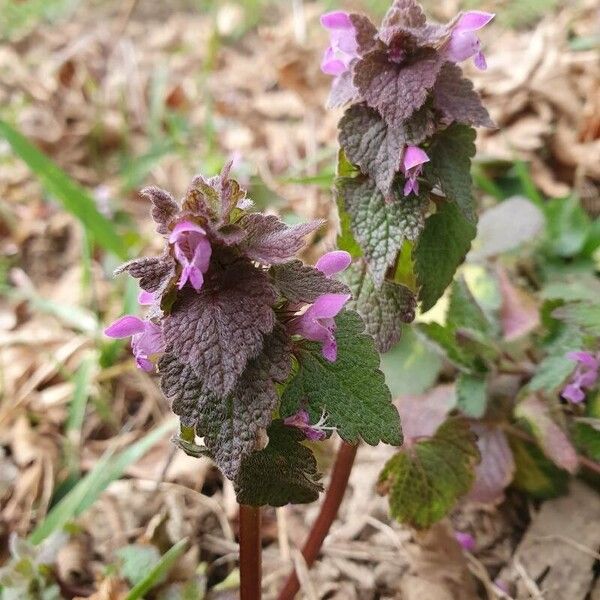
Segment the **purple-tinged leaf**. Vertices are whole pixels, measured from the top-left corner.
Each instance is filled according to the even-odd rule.
[[[156,298],[159,298],[174,278],[176,273],[176,263],[168,253],[161,256],[157,257],[145,257],[132,260],[122,265],[115,270],[115,275],[126,272],[133,277],[139,279],[139,284],[141,289],[147,292],[154,293]]]
[[[432,437],[456,404],[455,385],[438,385],[422,395],[406,395],[393,400],[400,414],[404,437],[404,445],[408,448],[420,439]]]
[[[425,27],[426,23],[426,17],[420,4],[415,0],[394,0],[393,4],[388,10],[382,22],[382,28],[396,27],[419,28]]]
[[[358,53],[361,57],[377,47],[378,44],[377,37],[378,32],[376,26],[371,22],[369,18],[361,14],[351,13],[349,16],[351,22],[354,27]]]
[[[476,135],[475,130],[465,125],[455,123],[443,131],[435,135],[431,142],[428,152],[430,160],[425,166],[425,175],[432,185],[439,185],[449,201],[456,204],[466,219],[473,223],[476,223],[476,215],[475,204],[472,193],[472,180],[470,172],[471,164],[471,159],[475,154],[476,150],[474,142]]]
[[[351,70],[347,70],[333,79],[329,96],[326,105],[328,109],[333,109],[341,107],[347,104],[358,100],[358,90],[354,85],[352,79],[352,74]]]
[[[157,187],[148,187],[141,191],[142,195],[151,200],[152,204],[151,215],[157,226],[157,232],[163,235],[168,235],[170,230],[170,226],[173,222],[181,210],[179,205],[172,197],[169,193]]]
[[[402,329],[402,324],[412,322],[415,316],[416,298],[412,291],[406,287],[386,280],[380,289],[376,289],[373,281],[368,273],[365,261],[360,260],[349,267],[343,276],[353,294],[353,298],[348,306],[357,310],[365,322],[366,330],[375,340],[376,346],[379,352],[386,352],[400,340]]]
[[[477,466],[475,472],[475,481],[465,499],[477,504],[494,506],[500,503],[504,498],[504,491],[511,482],[515,471],[515,464],[513,455],[504,432],[496,427],[475,424],[470,427],[478,437],[477,444],[481,457],[481,461]]]
[[[515,415],[527,422],[547,457],[560,467],[571,473],[575,473],[578,467],[578,460],[576,452],[563,429],[552,419],[548,403],[536,395],[530,395],[519,403],[515,409]]]
[[[231,246],[240,244],[245,238],[247,234],[242,228],[234,224],[228,224],[211,231],[212,236],[217,242],[226,246]]]
[[[541,323],[538,304],[533,296],[525,291],[513,285],[503,267],[499,264],[496,269],[501,297],[500,320],[503,334],[505,341],[513,341],[530,333],[539,327]]]
[[[495,126],[481,100],[478,93],[474,89],[471,81],[463,77],[461,68],[451,63],[445,63],[441,70],[433,88],[433,103],[435,108],[440,111],[447,123],[456,122],[477,127],[485,127],[494,128]]]
[[[393,263],[405,239],[415,240],[424,227],[424,211],[427,203],[416,196],[386,203],[381,193],[377,190],[373,181],[366,178],[340,178],[337,183],[338,193],[344,203],[346,211],[350,217],[352,233],[360,245],[368,264],[376,286],[381,287],[387,270]]]
[[[433,86],[443,62],[437,52],[431,49],[423,49],[400,65],[390,61],[386,52],[378,50],[372,51],[356,64],[354,71],[354,83],[363,99],[373,108],[377,109],[390,127],[401,127],[404,121],[425,103],[429,91]]]
[[[242,251],[248,258],[264,264],[276,264],[285,262],[298,253],[305,244],[304,237],[322,226],[322,221],[314,221],[289,227],[275,216],[258,213],[254,213],[243,217],[239,224],[247,232],[247,236],[241,246]]]
[[[203,382],[204,387],[218,396],[223,396],[232,391],[248,360],[256,356],[262,348],[264,335],[272,331],[274,324],[272,305],[276,298],[276,294],[267,276],[247,261],[239,259],[218,270],[214,267],[208,271],[204,285],[199,293],[190,289],[185,289],[180,292],[169,316],[164,320],[164,333],[169,352],[173,352],[184,362],[190,365]]]
[[[344,283],[327,277],[318,269],[305,265],[299,259],[287,263],[272,266],[269,272],[275,286],[283,297],[293,303],[312,303],[320,296],[324,294],[345,294],[350,292]]]
[[[389,127],[376,111],[363,104],[356,104],[348,109],[339,123],[339,141],[349,160],[374,179],[378,187],[385,196],[389,196],[395,175],[400,169],[405,145],[418,144],[434,133],[435,125],[432,112],[428,107],[423,107],[417,111],[399,127]]]

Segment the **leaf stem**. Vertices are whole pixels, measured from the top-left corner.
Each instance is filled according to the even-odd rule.
[[[262,575],[261,560],[261,511],[260,507],[241,504],[239,512],[239,532],[240,554],[240,600],[261,600],[261,579]]]
[[[330,484],[326,493],[318,516],[312,527],[302,550],[302,554],[308,567],[312,566],[318,555],[322,545],[337,514],[348,484],[349,477],[357,451],[357,447],[342,441],[332,472]],[[299,590],[300,584],[296,574],[294,570],[288,577],[282,590],[278,596],[278,600],[292,600]]]

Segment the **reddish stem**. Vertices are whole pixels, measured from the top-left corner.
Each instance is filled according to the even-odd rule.
[[[322,504],[319,515],[313,525],[302,550],[302,554],[308,567],[312,566],[318,555],[322,545],[337,514],[347,486],[349,477],[358,447],[342,442],[332,471],[330,483]],[[292,571],[279,595],[277,600],[292,600],[301,587],[296,572]]]
[[[261,600],[261,578],[262,574],[261,559],[261,516],[260,507],[245,505],[240,505],[239,522],[240,566],[240,600]]]

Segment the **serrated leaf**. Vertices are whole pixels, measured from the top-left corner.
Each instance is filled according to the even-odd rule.
[[[320,296],[324,294],[338,293],[342,294],[349,293],[348,287],[338,280],[327,277],[320,271],[313,267],[305,265],[299,259],[280,265],[274,265],[269,272],[275,286],[286,299],[294,303],[312,303]]]
[[[168,192],[157,187],[152,186],[142,190],[140,194],[148,199],[152,202],[151,215],[157,226],[157,232],[163,235],[167,235],[170,231],[169,226],[180,212],[180,206]]]
[[[322,488],[315,458],[311,450],[301,443],[304,438],[303,434],[296,428],[285,426],[280,419],[272,423],[267,432],[269,440],[267,446],[262,450],[253,453],[244,459],[239,475],[235,482],[238,503],[256,506],[270,505],[281,506],[291,503],[298,504],[316,501]]]
[[[326,105],[327,109],[335,109],[343,106],[358,99],[358,90],[354,85],[352,78],[352,74],[350,70],[348,70],[333,79],[330,91]]]
[[[282,400],[282,414],[286,416],[296,413],[302,406],[308,410],[312,421],[316,422],[325,410],[328,425],[336,427],[340,437],[350,444],[357,444],[361,437],[367,444],[376,445],[379,441],[398,446],[403,442],[398,414],[391,402],[391,396],[379,367],[379,358],[372,338],[364,332],[364,325],[358,314],[352,311],[344,311],[336,318],[338,353],[336,362],[329,362],[322,356],[320,344],[308,343],[296,349],[299,365],[298,372],[285,389]]]
[[[206,275],[204,286],[199,293],[188,287],[180,291],[169,316],[163,320],[163,332],[167,347],[166,353],[173,353],[183,362],[189,365],[201,380],[205,390],[221,397],[227,395],[235,386],[248,361],[261,351],[263,344],[263,336],[274,328],[274,315],[272,306],[277,296],[266,274],[254,267],[249,261],[238,259],[225,266],[219,264],[224,257],[213,261],[213,265]]]
[[[339,124],[339,141],[348,158],[364,172],[374,179],[378,188],[386,197],[390,194],[394,177],[400,168],[405,146],[418,144],[431,135],[435,129],[433,114],[429,108],[423,107],[397,127],[389,127],[378,112],[363,104],[356,104],[347,109]]]
[[[600,304],[596,303],[578,302],[565,305],[557,309],[553,312],[552,316],[568,323],[581,329],[585,334],[596,337],[600,337]]]
[[[389,495],[390,511],[392,516],[399,521],[417,528],[427,528],[447,514],[461,496],[468,492],[474,480],[475,465],[479,459],[475,436],[470,430],[467,423],[461,420],[449,419],[437,431],[434,437],[414,444],[411,448],[401,451],[389,460],[380,475],[378,488]]]
[[[439,185],[449,201],[456,204],[464,217],[472,223],[476,223],[476,214],[475,205],[472,193],[472,180],[470,172],[471,164],[471,159],[475,154],[475,130],[468,126],[455,123],[434,136],[427,152],[430,160],[425,166],[424,170],[425,176],[432,185]]]
[[[472,430],[477,434],[477,444],[481,457],[481,461],[476,467],[475,481],[467,496],[468,501],[484,505],[495,505],[503,500],[505,488],[511,483],[515,470],[515,462],[505,434],[500,428],[477,424],[472,426]]]
[[[402,324],[413,322],[415,315],[416,299],[413,293],[407,287],[386,280],[378,291],[375,287],[374,283],[368,272],[364,261],[358,261],[350,266],[344,273],[343,277],[350,287],[353,297],[348,307],[356,309],[365,322],[367,332],[374,337],[378,352],[386,352],[399,340],[402,332]]]
[[[461,373],[457,379],[456,386],[457,408],[465,415],[472,418],[480,418],[485,414],[487,405],[487,382],[484,376],[473,375]]]
[[[571,473],[576,472],[578,465],[578,460],[576,452],[566,434],[558,424],[551,417],[548,403],[535,395],[530,395],[519,403],[515,409],[515,416],[526,421],[534,434],[546,456],[552,460],[555,464]]]
[[[426,22],[426,16],[420,4],[415,0],[394,0],[392,5],[385,14],[382,24],[383,28],[402,26],[412,28],[420,28],[425,26]]]
[[[241,250],[248,258],[264,264],[276,264],[285,262],[296,255],[305,245],[305,236],[322,226],[322,221],[315,221],[296,225],[290,227],[273,215],[265,215],[261,213],[252,213],[242,218],[239,224],[247,233],[246,237],[241,246]]]
[[[360,55],[364,55],[373,49],[377,44],[377,34],[378,32],[376,26],[371,22],[369,18],[364,15],[355,13],[350,13],[349,18],[355,31],[355,37],[357,44],[357,51]]]
[[[463,77],[461,68],[454,63],[445,63],[440,72],[433,88],[433,104],[442,114],[447,122],[456,122],[473,126],[494,127],[494,124],[482,103],[479,95],[474,89],[471,81]]]
[[[148,292],[158,294],[164,291],[174,277],[176,272],[176,266],[175,262],[171,256],[166,253],[158,257],[144,257],[132,260],[122,265],[115,270],[115,275],[126,272],[133,277],[139,280],[139,284],[142,289]]]
[[[377,110],[391,127],[397,128],[402,127],[402,123],[424,104],[429,91],[433,86],[443,62],[442,58],[435,50],[427,48],[418,51],[416,55],[401,64],[390,61],[386,50],[374,50],[359,60],[354,68],[354,83],[363,98],[369,106]]]
[[[362,249],[377,287],[382,285],[387,270],[392,264],[405,239],[415,240],[424,225],[424,201],[417,196],[386,203],[381,193],[377,190],[373,181],[365,178],[339,178],[337,182],[338,195],[344,200],[345,209],[350,218],[352,232]]]
[[[450,284],[457,269],[464,259],[475,236],[476,230],[475,226],[462,216],[454,204],[444,203],[440,209],[425,221],[425,226],[418,240],[413,252],[417,280],[420,287],[419,298],[424,312],[433,307],[446,288]]]

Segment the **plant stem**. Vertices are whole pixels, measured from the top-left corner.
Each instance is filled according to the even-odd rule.
[[[239,522],[240,564],[240,600],[261,600],[261,578],[262,574],[261,559],[261,516],[260,507],[245,505],[240,505]]]
[[[330,484],[325,496],[318,516],[312,527],[302,550],[302,554],[308,567],[312,566],[318,555],[325,538],[328,533],[332,523],[336,517],[347,486],[349,477],[357,451],[357,447],[342,441],[332,472]],[[288,577],[282,590],[278,596],[278,600],[292,600],[299,590],[300,584],[296,574],[294,570]]]

